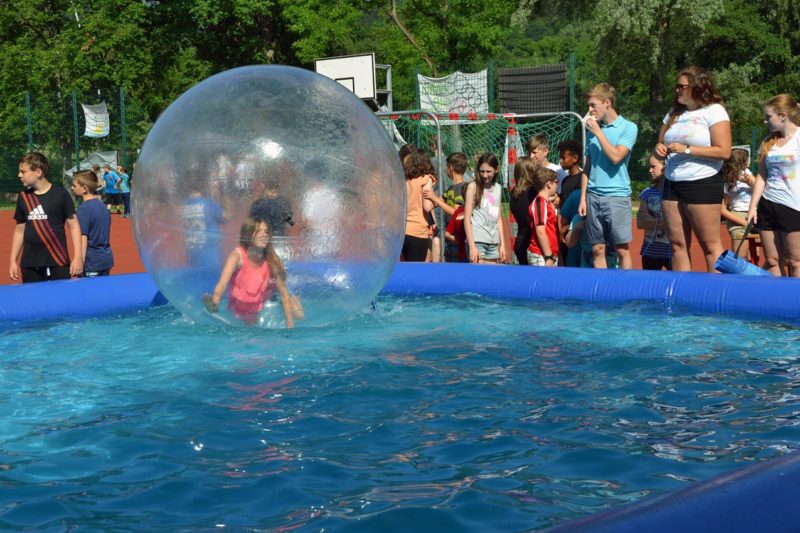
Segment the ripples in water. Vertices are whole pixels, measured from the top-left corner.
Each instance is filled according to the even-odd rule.
[[[665,491],[798,448],[800,367],[793,349],[800,337],[797,329],[711,317],[681,316],[646,306],[592,307],[581,304],[507,303],[465,298],[378,300],[376,308],[337,328],[279,333],[194,326],[168,307],[125,316],[1,332],[0,456],[0,529],[21,531],[54,529],[172,531],[222,528],[285,531],[409,529],[425,523],[430,530],[522,531],[540,528]]]

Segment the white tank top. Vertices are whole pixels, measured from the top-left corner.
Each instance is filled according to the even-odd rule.
[[[800,128],[798,128],[794,135],[787,143],[780,147],[773,146],[768,152],[765,160],[767,169],[766,184],[763,197],[773,202],[781,204],[800,212]]]
[[[473,235],[475,242],[494,244],[500,244],[498,223],[500,214],[502,189],[499,183],[495,183],[493,187],[484,190],[480,206],[474,208],[472,214]]]

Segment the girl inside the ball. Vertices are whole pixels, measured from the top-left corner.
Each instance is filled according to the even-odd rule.
[[[265,220],[249,217],[243,222],[240,231],[240,245],[229,254],[212,295],[204,294],[203,300],[208,311],[214,313],[218,311],[223,295],[230,285],[228,293],[228,309],[239,319],[249,325],[255,324],[266,301],[272,298],[276,289],[280,298],[285,316],[287,328],[294,328],[294,318],[303,319],[303,310],[298,298],[288,292],[286,284],[286,273],[283,263],[274,249],[270,227]]]

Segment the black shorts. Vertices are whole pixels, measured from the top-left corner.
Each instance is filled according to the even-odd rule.
[[[789,232],[800,231],[800,212],[781,204],[770,201],[762,197],[759,202],[757,208],[757,226],[760,230],[771,231]]]
[[[724,193],[724,181],[721,171],[710,177],[692,181],[677,181],[665,180],[663,190],[663,200],[680,201],[687,204],[721,204]]]
[[[123,202],[121,193],[106,193],[106,205],[121,205]]]
[[[22,282],[24,283],[39,282],[44,281],[68,279],[71,279],[69,268],[68,266],[51,266],[47,267],[20,267]]]
[[[430,238],[421,238],[405,235],[401,253],[405,262],[425,262],[426,260],[430,242]]]
[[[663,269],[667,270],[671,270],[671,258],[654,257],[646,256],[646,255],[641,257],[643,270],[655,270],[659,271]]]

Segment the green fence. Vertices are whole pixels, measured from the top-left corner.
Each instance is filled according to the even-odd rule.
[[[544,133],[548,138],[551,149],[548,159],[557,164],[559,156],[556,147],[560,141],[571,138],[581,141],[579,122],[567,115],[535,118],[518,118],[513,125],[506,116],[498,114],[476,116],[453,116],[460,121],[448,121],[449,116],[441,116],[441,143],[444,156],[454,152],[466,152],[473,163],[476,155],[486,152],[495,153],[503,164],[506,136],[511,126],[515,128],[523,145],[535,133]],[[391,115],[382,117],[383,122],[398,147],[410,141],[433,155],[436,144],[436,128],[425,114],[415,115]],[[639,134],[628,165],[631,181],[649,183],[648,160],[657,142],[657,132]],[[762,138],[767,134],[764,128],[733,130],[733,144],[751,147],[751,169],[755,172],[755,156]]]
[[[50,179],[60,182],[65,172],[95,151],[116,151],[119,163],[128,166],[134,162],[143,141],[152,124],[144,110],[121,88],[113,90],[104,90],[83,94],[74,92],[57,95],[37,95],[26,93],[19,103],[19,109],[12,109],[12,131],[3,133],[0,149],[0,193],[19,191],[18,161],[25,152],[35,150],[44,153],[50,161]],[[109,134],[101,138],[85,137],[85,120],[81,104],[98,104],[103,102],[107,105],[109,116]]]

